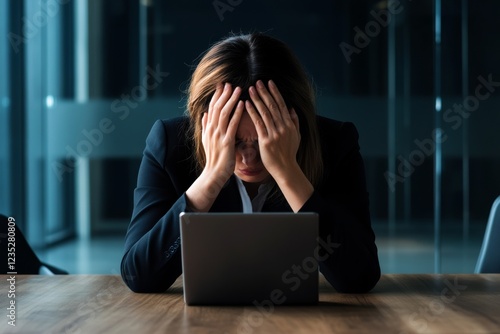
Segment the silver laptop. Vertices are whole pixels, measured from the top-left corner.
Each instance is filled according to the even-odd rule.
[[[184,300],[187,305],[236,304],[273,305],[292,304],[309,304],[318,302],[318,264],[314,255],[318,246],[318,214],[312,213],[181,213],[180,218]]]

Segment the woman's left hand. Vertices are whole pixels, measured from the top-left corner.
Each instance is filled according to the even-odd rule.
[[[274,82],[271,79],[268,84],[269,89],[266,88],[263,82],[258,80],[255,87],[250,87],[249,91],[252,102],[246,101],[245,106],[256,128],[261,159],[265,167],[275,180],[283,177],[290,168],[297,165],[296,158],[301,138],[300,136],[298,116],[293,108],[288,109],[282,96]]]

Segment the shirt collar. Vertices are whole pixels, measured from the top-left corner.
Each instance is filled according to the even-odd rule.
[[[264,183],[259,186],[257,195],[251,201],[242,180],[239,177],[235,176],[242,202],[243,210],[244,213],[261,212],[268,195],[273,188],[274,182],[270,182]]]

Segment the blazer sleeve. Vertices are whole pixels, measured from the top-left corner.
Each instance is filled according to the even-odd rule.
[[[338,129],[323,131],[322,137],[323,153],[325,168],[322,185],[315,190],[313,194],[300,210],[304,212],[310,211],[319,213],[319,229],[322,254],[319,260],[320,271],[335,289],[340,292],[357,293],[367,292],[373,288],[380,278],[380,268],[375,241],[375,236],[371,226],[368,195],[366,185],[364,166],[359,150],[358,139],[358,132],[353,124],[345,122]]]
[[[167,129],[169,123],[158,120],[153,126],[146,140],[146,145],[138,174],[137,185],[134,191],[134,207],[131,220],[126,234],[124,252],[121,263],[121,274],[124,281],[131,290],[137,292],[161,292],[169,288],[182,273],[180,243],[179,214],[183,211],[188,211],[185,194],[179,188],[174,185],[174,179],[169,174],[165,165],[171,152],[176,146],[172,141],[177,137],[179,130],[171,124],[171,129]],[[167,135],[168,130],[172,130],[173,135]]]

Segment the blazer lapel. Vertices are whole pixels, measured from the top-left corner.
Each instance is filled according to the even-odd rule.
[[[271,198],[266,200],[262,209],[262,212],[292,212],[292,210],[280,192],[280,196]]]
[[[243,211],[241,198],[235,178],[234,173],[223,187],[220,192],[211,209],[209,210],[212,212],[241,212]]]

